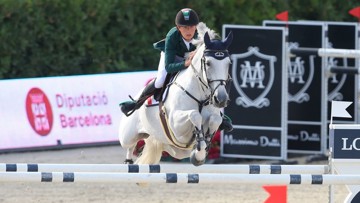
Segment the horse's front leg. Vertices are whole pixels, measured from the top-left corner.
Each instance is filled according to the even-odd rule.
[[[189,118],[195,127],[194,133],[196,141],[195,146],[191,154],[190,159],[193,165],[198,166],[204,164],[206,159],[207,151],[207,144],[205,136],[202,128],[202,124],[203,120],[201,114],[197,111],[193,111],[189,114]]]
[[[209,131],[208,131],[211,135],[215,134],[222,122],[222,116],[221,118],[220,114],[212,114],[209,118],[209,124],[208,122],[209,127]]]
[[[207,146],[205,138],[202,127],[203,120],[202,116],[199,111],[193,110],[186,111],[174,111],[172,115],[168,116],[172,119],[170,123],[174,127],[173,129],[178,140],[183,143],[187,143],[193,139],[192,136],[195,136],[196,143],[195,144],[195,148],[192,150],[190,158],[191,162],[196,166],[203,164],[205,160],[207,152],[206,150]],[[192,123],[190,124],[195,127],[193,128],[184,127],[184,123]],[[188,131],[194,129],[194,131]],[[191,137],[188,136],[191,135]]]
[[[220,115],[220,113],[214,113],[216,114],[211,114],[208,119],[208,122],[207,122],[203,125],[204,127],[205,138],[207,146],[206,151],[209,152],[211,145],[211,141],[216,132],[221,124],[222,120],[222,118]]]

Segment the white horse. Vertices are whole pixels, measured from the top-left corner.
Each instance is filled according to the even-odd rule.
[[[216,33],[208,28],[204,23],[199,23],[197,27],[199,39],[194,42],[197,47],[196,52],[191,65],[187,68],[179,72],[168,86],[167,96],[160,109],[159,106],[148,106],[144,105],[128,117],[124,116],[120,122],[119,133],[119,138],[121,146],[127,149],[126,162],[132,163],[134,150],[138,141],[144,139],[145,145],[141,154],[136,160],[135,164],[159,164],[163,151],[167,152],[174,158],[181,159],[190,157],[191,162],[196,166],[203,164],[205,161],[212,137],[218,129],[222,121],[221,108],[226,107],[229,97],[225,87],[230,78],[228,71],[231,61],[227,49],[232,40],[232,34],[229,34],[227,38],[223,41],[216,39]],[[162,124],[160,114],[164,114],[163,121],[165,128]]]

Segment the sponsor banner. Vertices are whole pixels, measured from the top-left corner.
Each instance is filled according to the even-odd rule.
[[[28,148],[49,147],[60,145],[87,144],[106,142],[114,142],[118,141],[117,129],[122,115],[118,105],[121,102],[129,99],[128,95],[136,96],[150,78],[155,77],[156,72],[150,71],[148,72],[140,72],[113,74],[105,74],[63,77],[36,78],[28,79],[4,80],[0,81],[0,123],[1,135],[0,150]]]
[[[314,153],[318,151],[321,146],[321,136],[319,133],[321,129],[321,126],[317,125],[295,124],[289,124],[288,133],[288,148],[295,150],[301,151],[305,149],[309,153],[313,151]]]
[[[269,28],[258,26],[223,25],[223,37],[227,36],[228,32],[233,32],[233,41],[229,48],[232,60],[232,65],[230,68],[231,75],[233,82],[231,89],[230,100],[228,107],[224,109],[224,113],[231,118],[234,126],[234,131],[229,133],[223,133],[221,143],[221,155],[225,157],[235,157],[275,159],[286,159],[286,138],[287,128],[286,124],[287,116],[287,81],[285,68],[285,51],[284,47],[285,39],[285,28]]]
[[[360,130],[359,128],[355,129],[342,129],[339,127],[340,129],[331,129],[330,132],[330,136],[334,137],[330,140],[332,140],[331,146],[333,150],[332,157],[332,158],[337,159],[360,159]]]
[[[278,131],[274,130],[264,130],[242,129],[234,129],[231,133],[227,133],[223,135],[222,142],[224,147],[222,153],[229,157],[239,157],[240,154],[241,157],[254,158],[263,158],[265,157],[269,159],[281,157],[281,136]]]
[[[353,118],[333,118],[333,123],[357,123],[358,89],[358,75],[343,74],[339,73],[333,73],[328,78],[328,105],[327,118],[329,123],[330,119],[331,107],[331,101],[351,101],[355,104],[348,107],[347,110]],[[345,49],[359,49],[358,40],[357,23],[331,22],[325,22],[328,30],[328,48]],[[329,57],[327,63],[328,68],[335,67],[359,67],[358,61],[353,58],[339,58]]]
[[[357,123],[358,101],[357,103],[358,94],[357,90],[359,85],[358,75],[354,75],[337,73],[330,73],[330,68],[353,67],[359,67],[358,60],[343,57],[321,57],[304,54],[298,56],[289,58],[288,64],[289,72],[289,124],[288,128],[289,134],[288,146],[289,152],[302,153],[325,153],[328,148],[328,127],[330,119],[330,103],[332,100],[339,101],[353,101],[354,105],[351,105],[348,109],[353,118],[334,118],[333,123]],[[359,37],[357,23],[309,21],[290,22],[286,23],[277,21],[264,21],[264,26],[277,26],[288,27],[288,49],[299,47],[324,48],[349,49],[358,49]],[[321,138],[318,143],[311,141],[307,143],[303,141],[291,139],[291,135],[302,127],[301,131],[306,132],[310,132],[314,129],[313,125],[319,125],[318,130],[315,134],[320,134]],[[306,95],[305,100],[296,100],[301,95]]]
[[[308,53],[305,53],[294,56],[289,55],[287,58],[288,78],[288,135],[292,135],[298,132],[310,132],[321,136],[318,142],[310,141],[305,141],[294,139],[288,139],[288,152],[303,153],[324,153],[326,148],[326,117],[327,104],[325,71],[325,57],[322,57]],[[306,22],[293,22],[265,21],[262,24],[269,27],[286,27],[288,32],[287,41],[287,50],[304,47],[311,48],[320,48],[324,47],[326,41],[324,24],[320,23]]]

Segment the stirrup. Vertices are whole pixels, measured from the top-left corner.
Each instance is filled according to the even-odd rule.
[[[128,117],[129,116],[138,108],[136,108],[137,102],[138,101],[134,100],[129,94],[129,96],[132,101],[126,101],[119,104],[120,107],[122,112]],[[132,107],[131,108],[130,110],[129,107],[126,105],[135,105]],[[131,102],[133,103],[130,103]]]
[[[219,130],[224,130],[226,132],[231,132],[233,129],[232,121],[229,117],[224,114],[222,115],[223,119],[221,125],[219,126]]]

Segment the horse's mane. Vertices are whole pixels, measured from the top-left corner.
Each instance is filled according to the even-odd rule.
[[[197,25],[197,29],[198,35],[197,39],[194,39],[192,43],[198,47],[200,47],[204,42],[204,36],[206,32],[208,32],[210,39],[220,38],[219,37],[219,35],[213,30],[212,30],[206,26],[206,24],[202,22],[201,22]]]

